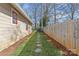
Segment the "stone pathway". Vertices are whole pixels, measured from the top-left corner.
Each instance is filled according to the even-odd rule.
[[[42,47],[40,40],[40,35],[38,33],[37,38],[36,44],[35,55],[38,56],[39,56],[41,52],[41,45]]]

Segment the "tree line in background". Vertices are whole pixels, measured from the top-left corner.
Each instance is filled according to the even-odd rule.
[[[74,16],[76,13],[78,13],[79,7],[78,6],[79,6],[79,4],[76,3],[68,3],[68,4],[64,3],[63,4],[62,3],[56,4],[56,3],[52,3],[52,4],[51,3],[28,3],[29,8],[25,9],[26,12],[27,12],[27,13],[33,21],[35,26],[35,29],[40,28],[42,29],[43,27],[45,27],[46,25],[48,25],[48,22],[51,22],[55,24],[56,23],[59,22],[61,20],[64,21],[64,18],[66,19],[71,19],[71,20],[74,20]],[[20,4],[22,8],[22,9],[25,4]],[[51,19],[52,21],[50,21]],[[63,17],[65,17],[63,18]]]

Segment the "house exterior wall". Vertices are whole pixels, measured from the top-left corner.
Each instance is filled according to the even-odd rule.
[[[31,27],[30,29],[26,30],[26,24],[30,25],[30,27],[32,26],[28,23],[28,22],[26,18],[25,18],[21,15],[20,14],[18,11],[9,4],[5,3],[6,4],[1,3],[3,4],[0,4],[0,51],[8,47],[13,44],[17,41],[24,37],[24,36],[28,35],[32,32]],[[17,24],[13,24],[12,21],[12,11],[15,11],[17,14],[17,21],[18,19]],[[29,31],[30,31],[30,32],[29,33]]]

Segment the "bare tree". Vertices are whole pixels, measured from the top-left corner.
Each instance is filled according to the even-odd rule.
[[[56,6],[55,8],[56,4],[54,2],[54,23],[56,23]]]
[[[34,9],[34,14],[35,24],[35,28],[36,30],[37,20],[37,15],[36,17],[37,13],[37,5]]]
[[[71,20],[75,19],[74,18],[74,14],[77,8],[77,4],[76,3],[72,3],[71,6]]]

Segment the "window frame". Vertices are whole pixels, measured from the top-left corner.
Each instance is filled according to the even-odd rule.
[[[28,30],[28,24],[26,24],[26,30]]]
[[[17,14],[13,9],[12,11],[12,24],[18,24],[17,15]]]

